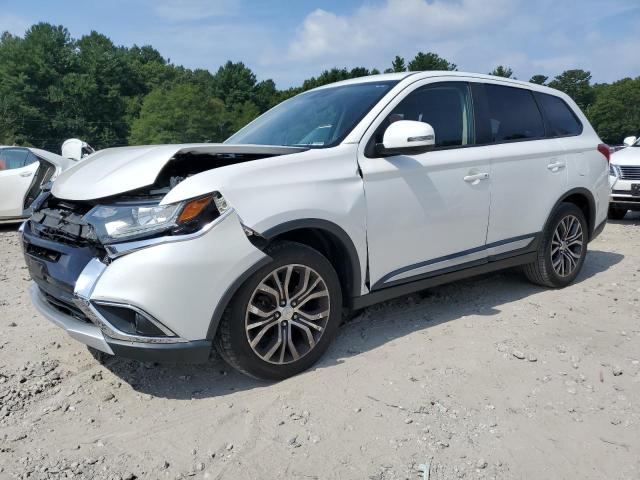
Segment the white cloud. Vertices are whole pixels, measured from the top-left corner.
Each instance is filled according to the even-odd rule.
[[[637,14],[637,0],[608,0],[605,10],[600,0],[582,0],[577,8],[574,2],[514,0],[386,0],[380,3],[361,7],[349,14],[340,15],[330,11],[317,9],[308,14],[299,26],[286,49],[287,55],[273,60],[285,68],[284,64],[295,65],[298,72],[316,74],[323,68],[360,65],[385,69],[396,54],[404,55],[408,62],[418,51],[433,51],[457,64],[460,70],[487,72],[500,64],[511,66],[519,78],[526,79],[537,72],[552,76],[568,68],[590,68],[596,81],[609,81],[639,72],[637,54],[633,55],[633,45],[640,36],[640,29],[636,21],[625,36],[618,33],[615,38],[597,32],[610,30],[628,14]]]
[[[185,21],[200,20],[216,16],[228,15],[237,11],[238,5],[238,0],[152,0],[151,6],[158,16],[171,21]]]
[[[427,48],[431,43],[444,44],[457,39],[462,32],[467,37],[492,28],[500,28],[513,12],[515,3],[505,0],[463,0],[459,2],[447,2],[440,0],[429,3],[423,0],[389,0],[381,6],[363,6],[350,16],[341,16],[319,9],[308,15],[299,29],[289,49],[290,59],[314,59],[333,54],[352,56],[364,55],[369,57],[400,50]]]

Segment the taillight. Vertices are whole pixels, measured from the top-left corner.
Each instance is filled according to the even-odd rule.
[[[602,154],[603,154],[607,161],[608,163],[610,160],[611,152],[609,146],[606,144],[600,144],[597,146],[597,150]]]

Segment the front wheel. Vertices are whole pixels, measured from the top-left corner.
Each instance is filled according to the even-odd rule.
[[[530,281],[539,285],[555,288],[560,288],[568,285],[577,277],[583,265],[586,256],[588,236],[586,219],[582,210],[572,203],[562,203],[554,212],[543,233],[538,249],[536,261],[524,266],[524,273]]]
[[[316,250],[301,244],[290,242],[279,242],[265,251],[274,260],[256,272],[240,287],[223,316],[216,338],[215,344],[219,353],[231,366],[252,377],[269,380],[279,380],[298,374],[313,365],[327,349],[340,323],[342,311],[342,293],[337,275],[330,262]]]

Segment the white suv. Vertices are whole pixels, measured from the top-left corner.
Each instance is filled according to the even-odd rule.
[[[205,361],[213,345],[233,367],[257,378],[278,379],[299,373],[317,361],[330,344],[345,311],[465,277],[521,264],[530,280],[549,287],[563,287],[574,280],[582,267],[588,244],[605,226],[609,198],[608,151],[574,102],[566,95],[545,87],[501,78],[453,72],[424,72],[381,75],[341,82],[303,93],[276,106],[221,144],[143,146],[103,150],[60,176],[50,192],[39,197],[34,215],[23,227],[24,253],[33,279],[32,300],[41,312],[80,341],[102,352],[148,360]]]
[[[619,150],[612,154],[610,168],[610,180],[612,188],[609,210],[609,218],[617,220],[622,220],[629,210],[636,211],[640,211],[640,140],[636,137],[627,137],[624,141],[625,148]]]

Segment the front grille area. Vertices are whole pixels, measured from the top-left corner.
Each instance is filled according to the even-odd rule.
[[[61,299],[55,297],[40,289],[41,292],[45,300],[53,307],[57,310],[66,315],[72,316],[76,319],[85,323],[91,323],[85,314],[74,304]]]
[[[626,180],[640,180],[640,166],[619,166],[620,172],[620,178]]]
[[[97,243],[97,238],[93,227],[84,220],[84,215],[90,211],[93,206],[86,203],[61,200],[49,195],[32,215],[30,222],[35,233],[42,238],[74,247],[82,247]]]

